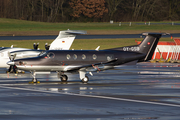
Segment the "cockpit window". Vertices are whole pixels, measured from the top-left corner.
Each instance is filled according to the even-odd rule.
[[[43,52],[43,50],[39,55],[39,56],[43,56],[47,54],[47,52]]]
[[[8,49],[8,47],[0,47],[0,50]]]

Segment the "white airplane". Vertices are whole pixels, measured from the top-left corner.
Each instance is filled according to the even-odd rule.
[[[34,57],[39,55],[43,50],[28,49],[24,48],[12,48],[14,47],[5,48],[1,47],[3,48],[0,48],[0,68],[9,68],[9,65],[5,64],[10,60],[11,60],[23,58]],[[76,35],[81,34],[86,34],[86,31],[74,30],[68,30],[70,29],[64,31],[60,31],[58,36],[51,44],[49,48],[49,50],[69,50],[76,36]]]
[[[11,58],[9,58],[9,53],[13,51],[23,50],[21,51],[26,50],[30,50],[32,49],[20,48],[13,48],[13,46],[9,47],[4,47],[0,48],[0,68],[7,68],[10,66],[6,64],[8,60],[9,61]]]

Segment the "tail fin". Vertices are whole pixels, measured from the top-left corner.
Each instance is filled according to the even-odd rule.
[[[58,36],[51,44],[49,50],[69,50],[76,36],[76,35],[81,34],[86,34],[86,31],[72,30],[68,30],[64,31],[60,31]]]
[[[146,57],[143,59],[138,61],[146,61],[151,60],[152,57],[156,47],[160,38],[161,38],[162,34],[163,33],[144,33],[141,35],[146,35],[146,36],[143,41],[139,44],[139,52],[142,53],[146,54]]]
[[[151,60],[152,57],[156,47],[160,38],[161,38],[162,34],[163,33],[143,33],[141,34],[146,36],[142,42],[138,45],[124,47],[114,48],[109,50],[118,50],[127,51],[138,52],[142,53],[146,55],[147,56],[142,59],[137,61],[139,62]]]

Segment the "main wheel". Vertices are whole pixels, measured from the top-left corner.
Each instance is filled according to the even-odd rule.
[[[68,78],[67,75],[61,75],[61,77],[60,78],[62,82],[67,82]]]
[[[85,78],[82,79],[83,84],[84,83],[88,83],[89,79],[86,75]]]

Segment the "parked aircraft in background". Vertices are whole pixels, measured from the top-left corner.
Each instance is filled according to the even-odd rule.
[[[33,47],[34,45],[34,51],[33,49],[17,48],[12,48],[14,47],[8,48],[1,48],[0,51],[0,68],[7,68],[10,67],[6,64],[9,60],[9,59],[11,60],[23,58],[32,57],[38,56],[43,50],[37,50],[38,44],[34,44]],[[76,36],[76,35],[81,34],[86,34],[86,31],[74,30],[67,30],[63,31],[60,31],[59,35],[58,36],[51,44],[49,48],[49,50],[69,50]],[[48,49],[47,43],[45,46],[46,50]]]
[[[10,59],[11,61],[13,56],[9,56],[10,52],[15,51],[19,51],[30,50],[32,49],[20,48],[7,47],[4,47],[0,48],[0,68],[7,68],[10,66],[6,64]]]
[[[155,49],[159,40],[162,35],[161,33],[143,33],[143,35],[147,35],[146,36],[140,45],[131,46],[116,48],[104,50],[49,50],[42,53],[37,57],[29,58],[19,59],[12,61],[10,61],[6,64],[11,65],[15,65],[18,69],[30,71],[33,75],[33,78],[32,83],[36,83],[38,82],[36,78],[36,72],[39,71],[43,72],[46,71],[57,71],[58,75],[63,82],[68,80],[68,76],[63,72],[67,72],[74,73],[79,72],[80,79],[81,79],[83,83],[87,83],[89,79],[86,75],[89,72],[92,76],[92,72],[110,69],[114,68],[116,66],[120,65],[134,61],[147,61],[151,59]]]

